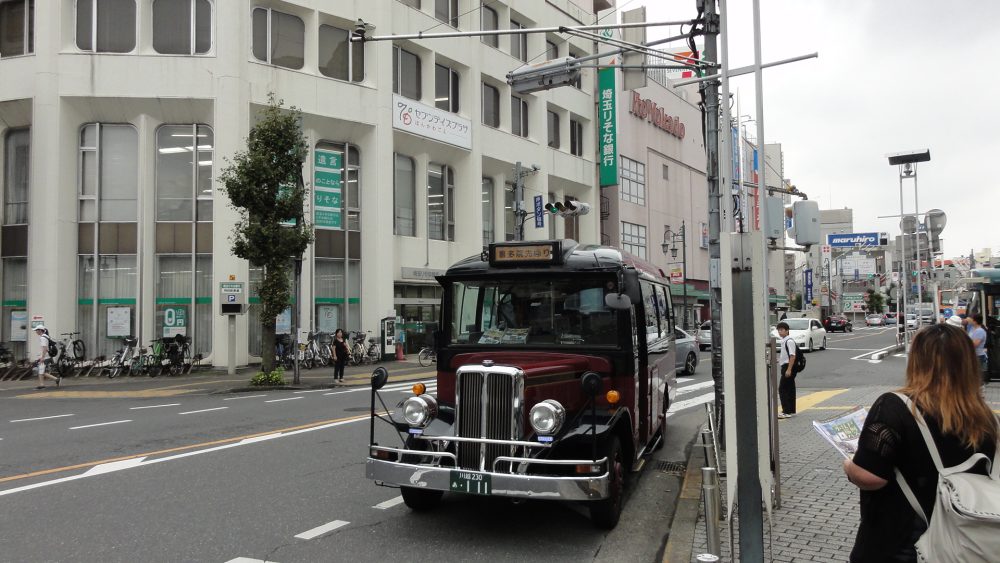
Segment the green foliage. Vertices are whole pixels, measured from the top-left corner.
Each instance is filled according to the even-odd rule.
[[[301,256],[312,241],[312,228],[303,219],[303,203],[307,193],[302,174],[302,166],[308,154],[308,147],[299,125],[300,113],[296,108],[284,109],[281,102],[270,93],[268,106],[261,111],[247,139],[247,149],[236,153],[220,176],[222,189],[240,216],[230,238],[233,254],[249,261],[252,266],[263,268],[263,277],[257,292],[261,305],[262,341],[262,370],[266,373],[274,367],[274,341],[275,319],[288,307],[291,300],[289,277],[293,259]],[[295,219],[293,227],[281,224]]]
[[[802,309],[802,295],[797,293],[798,294],[793,294],[789,300],[789,310],[797,311]]]
[[[867,291],[868,298],[866,302],[867,306],[869,312],[879,313],[883,313],[884,305],[884,297],[882,293],[869,288]]]
[[[278,387],[286,385],[284,378],[284,369],[280,367],[270,372],[265,372],[261,371],[254,375],[250,382],[250,386],[274,386]]]

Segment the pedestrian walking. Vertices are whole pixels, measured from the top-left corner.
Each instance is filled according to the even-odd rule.
[[[988,358],[986,348],[987,332],[983,324],[983,316],[977,313],[967,316],[968,327],[967,328],[969,337],[972,341],[980,368],[982,376],[982,380],[984,384],[988,382],[988,375],[987,371],[988,365]]]
[[[35,389],[45,389],[45,379],[55,380],[57,388],[61,383],[61,377],[50,375],[47,371],[47,365],[50,360],[49,348],[52,341],[47,329],[44,325],[39,324],[34,329],[39,338],[40,351],[36,366],[39,384]]]
[[[848,480],[860,489],[860,523],[850,559],[852,563],[917,561],[915,544],[927,528],[924,517],[929,521],[935,505],[939,474],[915,417],[921,413],[938,452],[942,467],[952,467],[963,463],[978,451],[993,460],[1000,430],[996,419],[980,393],[980,372],[972,343],[961,329],[946,323],[929,326],[917,332],[912,342],[906,370],[906,384],[899,392],[910,400],[915,408],[911,409],[896,393],[884,393],[872,405],[860,435],[858,449],[853,458],[844,461],[844,470]],[[898,474],[912,491],[924,514],[918,515],[901,488]],[[969,471],[986,476],[990,463],[980,459]]]
[[[333,340],[334,364],[334,381],[343,381],[345,367],[350,356],[349,348],[346,342],[343,329],[338,328],[335,332]]]
[[[780,339],[779,368],[779,381],[778,390],[782,413],[777,414],[779,419],[791,418],[796,412],[795,361],[797,355],[801,353],[793,338],[789,336],[789,325],[785,322],[779,322],[776,327]]]

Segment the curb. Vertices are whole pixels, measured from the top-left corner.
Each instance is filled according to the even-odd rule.
[[[899,345],[889,350],[883,351],[872,355],[871,358],[873,360],[880,360],[884,358],[890,354],[894,354],[899,352],[905,350],[905,345]]]
[[[691,561],[698,517],[701,505],[701,468],[705,463],[705,450],[696,436],[691,448],[691,453],[688,459],[686,473],[682,483],[674,515],[663,552],[662,563],[687,563]]]

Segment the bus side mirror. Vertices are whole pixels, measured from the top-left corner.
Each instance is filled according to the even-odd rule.
[[[628,310],[632,305],[630,298],[626,295],[612,292],[605,295],[605,305],[609,308],[615,310]]]
[[[625,293],[629,298],[632,304],[640,304],[642,300],[640,289],[639,276],[639,272],[634,269],[629,269],[624,272]]]

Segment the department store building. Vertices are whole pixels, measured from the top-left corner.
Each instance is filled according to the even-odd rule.
[[[0,231],[0,339],[12,345],[18,358],[34,351],[30,320],[43,320],[53,334],[80,331],[90,356],[114,353],[123,334],[136,334],[142,342],[181,332],[193,339],[194,351],[219,367],[226,362],[227,328],[218,306],[219,282],[240,281],[249,284],[250,308],[237,324],[237,364],[246,364],[260,354],[259,315],[252,293],[261,273],[230,253],[230,236],[238,217],[216,180],[232,155],[245,147],[245,138],[270,93],[302,111],[302,128],[312,153],[303,170],[308,183],[331,173],[340,196],[306,208],[315,226],[315,241],[304,257],[300,314],[306,330],[376,330],[381,317],[402,317],[411,349],[419,346],[437,318],[440,291],[433,277],[488,243],[514,236],[512,175],[516,162],[539,170],[525,179],[525,207],[531,212],[534,199],[596,201],[593,70],[585,70],[577,86],[522,96],[512,95],[504,75],[527,62],[591,53],[592,43],[545,34],[352,43],[347,39],[358,17],[376,26],[375,34],[593,24],[594,6],[580,0],[512,0],[480,6],[480,0],[0,0],[0,130],[3,210]],[[572,220],[527,221],[526,238],[567,237],[590,243],[599,240],[599,216],[595,213]]]

